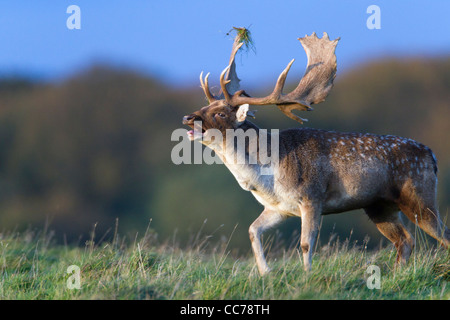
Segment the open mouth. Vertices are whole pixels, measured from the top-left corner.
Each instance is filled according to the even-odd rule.
[[[204,135],[205,131],[204,129],[201,129],[201,131],[196,128],[192,130],[189,130],[187,133],[188,136],[191,141],[198,140],[202,139],[203,135]]]
[[[202,139],[202,138],[206,131],[207,130],[203,129],[201,119],[193,115],[188,115],[183,118],[182,124],[186,125],[193,129],[191,131],[190,129],[187,133],[188,136],[191,141],[196,140]]]

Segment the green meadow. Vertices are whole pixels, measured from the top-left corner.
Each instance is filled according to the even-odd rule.
[[[229,299],[250,300],[330,299],[358,300],[365,299],[425,299],[450,300],[450,265],[448,251],[426,243],[418,244],[407,265],[394,269],[396,250],[391,246],[369,251],[363,244],[358,246],[350,241],[340,241],[330,238],[329,242],[316,247],[311,272],[305,272],[302,267],[301,254],[296,245],[282,249],[269,239],[265,241],[271,273],[263,277],[259,277],[252,254],[236,255],[228,247],[229,239],[214,245],[208,236],[197,235],[189,245],[183,248],[174,242],[160,243],[150,228],[146,233],[133,239],[127,239],[116,234],[110,240],[97,243],[88,241],[82,245],[57,245],[46,232],[3,233],[0,239],[0,298],[10,300],[29,300],[33,299],[54,300],[90,300],[94,299],[121,300],[225,300]]]

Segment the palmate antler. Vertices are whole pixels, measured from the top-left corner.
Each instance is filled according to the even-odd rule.
[[[307,36],[298,39],[302,45],[307,55],[308,61],[307,67],[304,75],[295,89],[291,92],[287,94],[282,93],[288,72],[294,61],[292,60],[280,75],[273,91],[270,95],[261,98],[251,97],[246,94],[244,90],[238,90],[239,86],[239,80],[236,75],[234,59],[237,52],[242,45],[235,40],[229,64],[222,73],[220,77],[220,85],[222,90],[223,98],[230,106],[237,107],[243,104],[258,105],[277,105],[280,110],[286,115],[292,119],[302,123],[306,120],[292,113],[294,109],[305,111],[312,110],[311,105],[324,101],[332,87],[336,72],[337,67],[336,62],[335,49],[340,38],[331,41],[328,36],[324,31],[324,35],[320,40],[314,32],[311,36]],[[208,79],[209,73],[206,77],[204,83],[201,75],[200,80],[204,91],[210,103],[217,100],[222,99],[222,96],[218,97],[213,96],[209,90]]]

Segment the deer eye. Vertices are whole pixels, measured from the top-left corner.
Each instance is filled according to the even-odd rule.
[[[226,117],[227,116],[223,113],[219,113],[215,114],[222,118]]]

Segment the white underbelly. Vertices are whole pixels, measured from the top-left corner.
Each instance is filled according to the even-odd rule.
[[[257,191],[251,191],[256,200],[260,203],[267,209],[272,210],[280,214],[288,216],[300,216],[300,211],[298,202],[287,199],[281,199],[275,196],[276,195],[271,196],[265,195]]]

